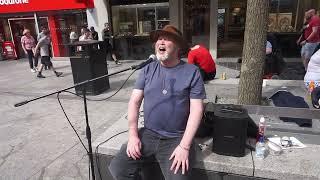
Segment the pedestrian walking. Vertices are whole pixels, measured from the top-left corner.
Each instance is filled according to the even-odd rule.
[[[41,31],[38,35],[37,37],[37,41],[38,41],[43,37],[45,36],[44,32],[49,30],[48,29],[46,26],[42,26],[40,27]],[[38,62],[39,58],[41,58],[40,54],[35,52],[34,56],[35,56],[36,61]],[[45,65],[44,69],[47,70],[48,68],[49,67]]]
[[[121,65],[121,63],[116,56],[115,50],[114,47],[114,41],[109,23],[105,23],[105,26],[102,32],[103,36],[103,41],[105,42],[106,50],[107,48],[107,53],[111,55],[111,59],[118,65]]]
[[[43,66],[46,65],[52,70],[57,77],[60,77],[63,73],[61,72],[57,72],[53,66],[52,61],[51,63],[50,50],[49,48],[51,43],[50,34],[48,30],[44,32],[44,34],[45,36],[40,39],[36,46],[35,51],[38,52],[39,50],[41,57],[41,63],[37,76],[39,78],[44,78],[46,77],[42,75]]]
[[[21,39],[21,45],[24,52],[27,55],[29,63],[30,71],[34,73],[35,73],[38,65],[38,61],[35,57],[34,59],[34,52],[36,44],[35,45],[35,40],[31,34],[29,29],[24,29],[23,31],[23,35]]]

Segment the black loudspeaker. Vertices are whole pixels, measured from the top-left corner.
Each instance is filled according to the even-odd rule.
[[[205,103],[204,106],[205,106],[203,116],[198,129],[195,135],[195,137],[199,138],[212,137],[213,130],[214,114],[215,108],[216,106],[217,105],[211,102],[207,102],[209,103]]]
[[[108,71],[106,61],[106,52],[102,45],[95,43],[86,43],[88,44],[82,45],[83,51],[77,52],[76,56],[71,56],[70,59],[73,77],[74,83],[78,83],[95,78],[108,74]],[[97,95],[105,91],[110,88],[109,81],[109,77],[104,78],[100,79],[87,84],[86,85],[86,94],[91,95]],[[83,90],[83,86],[77,86],[75,89],[77,94],[82,94]]]
[[[246,141],[247,137],[248,123],[251,120],[246,110],[239,105],[235,105],[229,104],[231,105],[222,104],[224,105],[219,105],[215,107],[214,113],[213,130],[213,142],[212,151],[218,154],[232,156],[241,157],[245,155]]]

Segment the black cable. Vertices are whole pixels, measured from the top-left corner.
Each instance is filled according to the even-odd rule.
[[[98,154],[98,150],[99,146],[107,142],[113,138],[121,134],[128,132],[128,130],[126,130],[121,132],[120,132],[114,135],[102,142],[97,145],[95,149],[95,156],[97,168],[100,178],[102,180],[102,178],[100,168],[100,162],[99,158],[97,154]]]
[[[70,121],[62,105],[59,97],[60,93],[57,94],[58,101],[63,112],[70,125],[76,134],[81,143],[85,149],[88,154],[89,152],[82,141],[74,127]],[[115,95],[123,88],[126,83],[136,70],[136,68],[127,78],[121,86],[115,93],[110,96],[106,98],[100,99],[92,99],[86,98],[86,100],[91,101],[102,101],[107,100],[114,96]],[[100,168],[99,164],[100,162],[98,156],[97,158],[98,148],[99,146],[105,143],[114,137],[123,133],[127,132],[128,130],[121,132],[115,135],[101,143],[97,146],[95,151],[96,157],[97,168],[99,173],[100,179],[102,179],[101,176]],[[63,91],[74,95],[75,95],[79,97],[83,98],[83,96],[77,94],[69,91]],[[89,180],[90,180],[90,166],[91,162],[88,163],[89,169]]]
[[[129,79],[133,74],[134,73],[136,72],[136,68],[127,78],[124,82],[116,92],[110,96],[102,99],[92,99],[86,98],[86,100],[91,101],[104,101],[109,99],[118,93],[124,86]],[[79,97],[83,98],[83,96],[77,94],[69,91],[63,91],[74,95],[75,95]]]
[[[89,180],[91,179],[91,168],[90,164],[91,166],[90,158],[88,158],[89,164],[88,162],[88,167],[89,173],[88,174]]]
[[[250,150],[251,155],[252,159],[253,167],[252,177],[254,177],[255,170],[255,166],[253,156],[251,148]]]
[[[57,93],[57,98],[60,106],[68,122],[76,134],[78,138],[83,146],[87,153],[89,153],[88,149],[87,149],[79,135],[69,119],[64,109],[60,100],[60,96],[59,98],[60,93]]]

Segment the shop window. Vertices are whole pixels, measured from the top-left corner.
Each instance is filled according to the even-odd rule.
[[[136,13],[135,9],[133,9],[127,8],[129,9],[120,9],[119,12],[119,23],[118,30],[119,34],[127,35],[131,35],[136,33],[136,28],[137,30],[136,23]]]
[[[169,7],[158,7],[156,8],[157,14],[157,29],[162,29],[164,26],[169,24],[170,23],[169,16]]]
[[[297,10],[299,10],[299,4],[296,2],[299,0],[271,0],[269,14],[268,31],[271,32],[295,32],[300,30],[297,30],[297,22],[299,17],[297,16],[305,16],[302,14],[297,14]]]
[[[152,31],[163,27],[164,25],[169,24],[169,3],[150,3],[148,4],[142,4],[126,5],[112,6],[112,15],[113,29],[114,35],[122,36],[135,35],[148,35]]]
[[[86,13],[85,11],[71,11],[66,14],[58,14],[54,16],[56,20],[56,25],[55,29],[51,29],[56,32],[55,33],[57,37],[57,47],[59,50],[59,56],[66,57],[64,56],[69,56],[69,50],[68,52],[69,47],[68,45],[70,42],[70,36],[71,31],[73,31],[77,34],[78,38],[81,34],[81,28],[87,24],[87,20]]]
[[[139,30],[138,34],[142,34],[150,32],[153,30],[155,30],[155,8],[151,7],[146,7],[148,8],[138,8],[138,18]]]
[[[185,37],[187,41],[192,43],[193,44],[201,44],[207,47],[209,47],[210,25],[210,8],[209,4],[210,2],[209,0],[197,1],[191,0],[187,0],[185,1],[184,2],[184,9],[183,11],[184,15],[183,22],[184,20],[183,31],[184,37]]]

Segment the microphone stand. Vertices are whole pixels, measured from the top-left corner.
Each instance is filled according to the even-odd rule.
[[[115,73],[108,74],[95,78],[78,83],[74,84],[75,85],[61,90],[60,90],[41,96],[28,100],[27,100],[14,104],[15,107],[18,107],[26,104],[30,102],[38,100],[52,95],[60,93],[79,86],[83,86],[83,92],[82,90],[83,96],[83,101],[85,113],[86,127],[86,139],[87,137],[89,151],[88,154],[91,166],[91,168],[92,180],[95,180],[94,168],[93,161],[92,145],[91,136],[91,132],[89,124],[87,108],[86,91],[86,87],[88,83],[107,77],[124,72],[130,70],[136,70],[141,68],[141,66],[137,65],[139,66],[132,66],[129,68],[128,68],[114,72]]]

